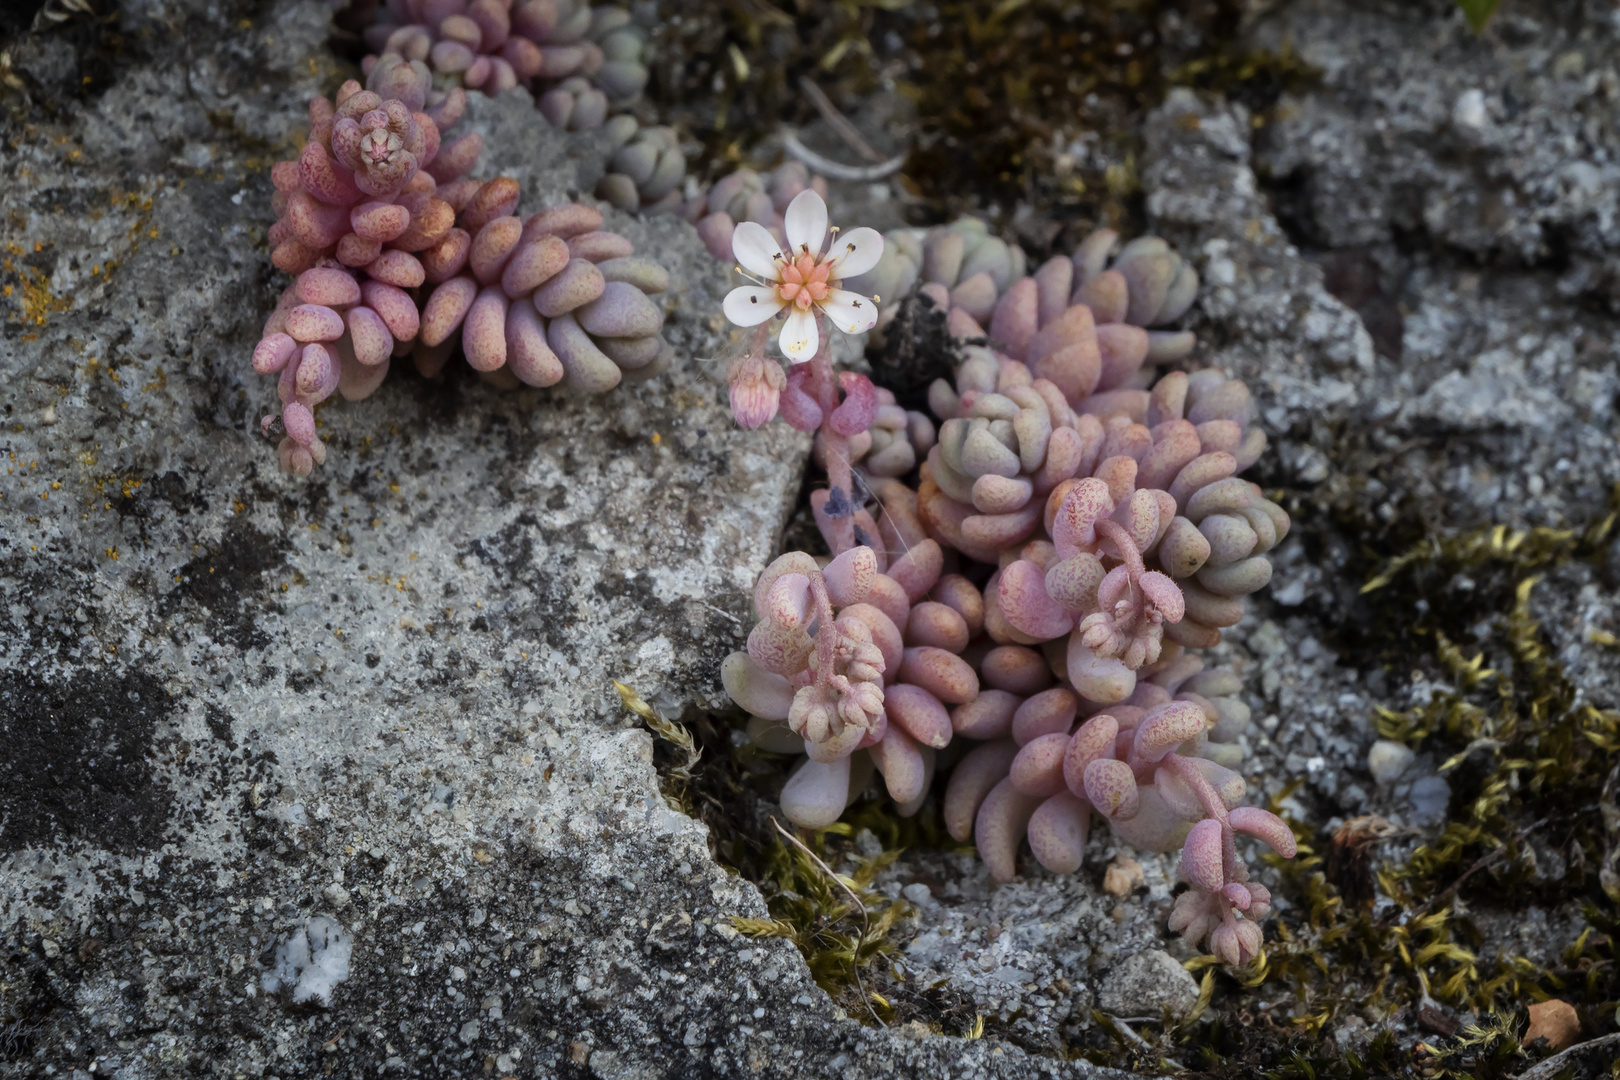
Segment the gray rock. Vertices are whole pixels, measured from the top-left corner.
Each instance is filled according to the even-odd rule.
[[[1158,1017],[1168,1011],[1171,1016],[1182,1016],[1191,1011],[1199,995],[1198,983],[1179,962],[1162,950],[1150,949],[1129,956],[1111,969],[1102,979],[1098,992],[1098,1006],[1104,1011],[1119,1018]]]
[[[319,419],[332,456],[309,482],[283,476],[256,422],[276,398],[247,360],[281,283],[265,256],[269,163],[292,148],[307,97],[341,81],[324,48],[327,4],[122,3],[118,30],[145,51],[121,63],[106,91],[41,110],[18,98],[5,130],[9,179],[0,196],[0,235],[15,261],[0,367],[6,379],[0,539],[0,1016],[28,1016],[24,1069],[161,1077],[206,1068],[251,1075],[723,1075],[1078,1076],[1097,1072],[996,1044],[870,1030],[838,1015],[790,942],[742,938],[728,918],[767,915],[758,892],[711,861],[705,828],[664,803],[647,734],[620,706],[611,679],[627,681],[668,715],[721,702],[717,660],[742,641],[748,587],[769,556],[800,483],[809,441],[783,426],[745,434],[729,420],[714,358],[727,348],[718,302],[726,280],[685,223],[611,219],[672,274],[667,333],[680,358],[668,375],[590,401],[531,391],[504,396],[460,371],[437,383],[398,371],[366,402],[324,406]],[[473,106],[470,122],[489,136],[484,176],[504,169],[523,180],[525,210],[573,198],[603,161],[599,137],[553,134],[521,94]],[[342,979],[332,942],[350,947]]]
[[[1286,97],[1277,110],[1277,123],[1262,141],[1261,167],[1272,176],[1302,182],[1305,225],[1314,241],[1335,249],[1380,244],[1403,232],[1425,234],[1444,247],[1497,263],[1549,266],[1571,258],[1562,286],[1572,293],[1591,291],[1620,301],[1615,252],[1620,244],[1620,71],[1620,31],[1609,5],[1579,0],[1502,7],[1482,35],[1473,33],[1455,5],[1437,0],[1351,4],[1308,0],[1280,5],[1255,25],[1249,38],[1258,47],[1287,47],[1321,73],[1321,88]]]

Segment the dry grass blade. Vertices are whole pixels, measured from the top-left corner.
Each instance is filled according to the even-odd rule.
[[[870,937],[870,921],[866,906],[848,885],[818,856],[791,832],[783,827],[774,817],[769,818],[773,827],[808,858],[849,897],[856,910],[860,912],[863,926],[861,943]],[[880,1027],[887,1027],[871,1004],[870,998],[864,988],[859,969],[859,942],[857,942],[855,962],[852,969],[857,988],[869,1012]]]
[[[1413,922],[1425,915],[1438,904],[1454,896],[1462,884],[1475,874],[1489,866],[1506,853],[1508,847],[1504,846],[1486,854],[1469,867],[1445,889],[1414,909],[1408,917],[1408,922]],[[1517,840],[1522,842],[1530,833],[1544,825],[1548,819],[1544,817],[1518,831]]]
[[[688,784],[693,779],[693,771],[701,756],[701,749],[697,747],[691,733],[682,725],[665,719],[644,700],[635,689],[620,681],[613,680],[616,689],[625,707],[642,719],[655,734],[684,751],[686,758],[684,763],[670,769],[670,778]]]

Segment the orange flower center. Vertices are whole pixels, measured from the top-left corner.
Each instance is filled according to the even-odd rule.
[[[831,269],[831,261],[818,263],[815,257],[807,252],[802,252],[783,266],[781,274],[782,283],[775,287],[783,300],[794,305],[801,311],[808,311],[812,305],[824,301],[832,290],[829,281]]]

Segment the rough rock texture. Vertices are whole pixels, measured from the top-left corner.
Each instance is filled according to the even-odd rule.
[[[1100,987],[1098,1000],[1101,1007],[1117,1016],[1156,1016],[1167,1010],[1173,1016],[1185,1015],[1194,1005],[1198,996],[1198,985],[1182,966],[1162,950],[1147,950],[1135,954],[1115,967]]]
[[[1029,1058],[1000,1044],[869,1030],[837,1016],[789,942],[740,939],[725,917],[766,914],[757,892],[710,861],[704,827],[667,808],[657,789],[648,734],[617,704],[616,677],[670,712],[718,701],[717,659],[739,644],[748,586],[767,559],[799,485],[808,442],[784,427],[744,434],[729,420],[716,374],[723,278],[686,224],[612,222],[674,272],[668,332],[681,357],[672,374],[589,401],[537,391],[501,396],[463,371],[435,383],[398,370],[372,399],[320,410],[332,458],[310,483],[282,476],[256,424],[275,392],[247,366],[251,345],[280,285],[263,252],[271,160],[292,145],[305,99],[341,77],[322,51],[327,4],[123,3],[118,30],[134,45],[105,89],[34,111],[16,99],[6,142],[19,177],[0,192],[6,263],[0,561],[0,1047],[22,1074],[345,1076],[1091,1075],[1089,1067]],[[568,199],[602,160],[597,141],[552,134],[522,94],[472,110],[491,147],[480,172],[519,175],[527,209]]]
[[[1483,34],[1476,34],[1447,0],[1350,4],[1314,0],[1281,6],[1252,31],[1253,44],[1276,48],[1286,41],[1321,75],[1322,90],[1286,100],[1265,143],[1262,167],[1278,178],[1297,172],[1311,240],[1328,248],[1385,244],[1399,234],[1420,234],[1477,260],[1549,268],[1565,296],[1594,292],[1620,301],[1620,159],[1620,79],[1614,67],[1620,32],[1613,6],[1600,0],[1558,0],[1537,4],[1503,4]]]
[[[1483,36],[1476,36],[1449,2],[1337,4],[1312,1],[1281,6],[1251,31],[1255,46],[1277,48],[1285,41],[1322,74],[1320,88],[1283,99],[1258,143],[1256,163],[1292,236],[1324,267],[1326,285],[1364,316],[1386,360],[1367,365],[1358,401],[1344,400],[1369,433],[1340,472],[1367,475],[1358,492],[1331,492],[1332,500],[1354,500],[1388,520],[1407,512],[1444,529],[1486,523],[1567,525],[1590,521],[1615,477],[1615,397],[1620,388],[1613,351],[1620,180],[1620,28],[1611,5],[1568,0],[1544,5],[1505,5]],[[1314,456],[1288,464],[1307,485],[1325,481]],[[1326,452],[1333,425],[1318,422],[1314,448]]]

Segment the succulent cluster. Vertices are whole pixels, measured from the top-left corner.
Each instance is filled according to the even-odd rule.
[[[313,408],[336,391],[352,400],[368,396],[386,375],[391,357],[402,353],[418,332],[418,310],[408,291],[422,284],[426,272],[419,255],[441,242],[454,224],[455,210],[443,196],[475,162],[483,141],[476,133],[442,144],[441,131],[454,124],[465,107],[465,94],[457,88],[429,103],[430,75],[422,64],[392,58],[373,67],[366,89],[350,79],[332,100],[317,98],[309,103],[310,137],[297,159],[278,163],[271,171],[277,220],[268,233],[276,267],[297,277],[269,318],[253,356],[255,371],[278,375],[283,414],[264,418],[267,433],[279,423],[286,433],[278,448],[284,467],[304,475],[325,458],[325,448],[315,431]]]
[[[335,392],[356,401],[376,391],[396,357],[411,355],[423,375],[437,375],[459,345],[473,368],[502,388],[566,384],[583,392],[605,392],[625,377],[646,377],[666,367],[671,353],[661,336],[663,309],[648,297],[668,288],[668,274],[654,262],[634,256],[630,240],[605,230],[601,212],[575,203],[517,218],[519,186],[509,178],[480,181],[462,178],[478,157],[483,140],[475,132],[441,145],[441,130],[453,124],[465,107],[465,91],[455,87],[428,103],[430,75],[423,63],[388,55],[373,66],[365,89],[351,80],[330,100],[318,97],[310,105],[311,135],[298,159],[279,163],[272,171],[278,220],[269,232],[275,266],[295,276],[266,323],[252,359],[256,371],[277,375],[282,413],[263,419],[265,433],[279,432],[282,467],[304,476],[325,459],[326,449],[316,431],[314,408]]]
[[[928,392],[937,427],[849,373],[838,376],[850,401],[869,401],[864,424],[822,425],[816,445],[831,482],[810,504],[834,557],[826,565],[794,552],[772,564],[755,595],[759,627],[723,671],[728,691],[751,715],[750,732],[764,748],[806,753],[781,795],[784,812],[802,825],[830,825],[876,769],[903,814],[915,812],[935,768],[955,760],[944,803],[947,824],[959,841],[972,837],[995,878],[1011,878],[1022,842],[1053,872],[1078,868],[1094,811],[1130,843],[1151,850],[1183,849],[1184,874],[1195,888],[1178,905],[1172,925],[1235,964],[1253,959],[1269,897],[1237,857],[1236,832],[1252,833],[1291,856],[1293,836],[1273,814],[1242,806],[1239,736],[1250,720],[1231,672],[1206,670],[1195,650],[1211,646],[1245,614],[1243,598],[1269,581],[1267,551],[1287,533],[1288,515],[1238,476],[1265,448],[1245,385],[1214,371],[1151,377],[1155,364],[1187,355],[1193,335],[1152,329],[1180,318],[1195,297],[1198,276],[1163,241],[1145,237],[1112,253],[1118,237],[1106,231],[1024,277],[1022,253],[963,223],[918,236],[914,262],[889,239],[864,275],[844,274],[845,291],[918,287],[947,312],[952,332],[987,344],[968,346],[953,381],[939,380]],[[784,417],[802,428],[788,402],[796,385],[816,378],[806,365],[791,368],[781,392]],[[763,227],[737,226],[732,244],[744,264]],[[866,478],[856,487],[850,463],[866,460]],[[900,481],[916,466],[915,487]]]
[[[440,145],[472,87],[492,94],[539,79],[541,112],[558,128],[608,127],[614,152],[597,194],[622,210],[675,211],[694,223],[708,248],[751,279],[724,299],[727,318],[755,333],[727,373],[732,411],[745,428],[782,418],[808,432],[829,481],[810,504],[831,555],[783,554],[758,579],[747,649],[725,658],[721,676],[761,748],[805,755],[782,790],[783,811],[801,826],[830,826],[878,773],[902,816],[919,810],[937,768],[951,768],[942,809],[952,836],[975,844],[995,879],[1013,877],[1022,845],[1054,873],[1079,868],[1094,813],[1136,847],[1181,851],[1189,891],[1176,902],[1171,927],[1237,965],[1256,956],[1270,897],[1238,857],[1239,832],[1293,855],[1293,834],[1271,813],[1244,806],[1238,741],[1250,718],[1231,671],[1207,670],[1201,657],[1271,576],[1266,553],[1287,534],[1288,516],[1238,475],[1264,452],[1246,386],[1217,371],[1154,373],[1192,351],[1194,335],[1170,328],[1196,299],[1198,274],[1163,241],[1149,236],[1123,245],[1106,229],[1028,274],[1025,254],[971,218],[929,229],[829,231],[823,182],[795,161],[764,175],[745,169],[683,198],[686,161],[674,132],[607,112],[642,89],[641,38],[623,10],[541,0],[389,0],[393,20],[369,30],[368,89],[352,83],[311,107],[312,138],[299,160],[276,166],[275,265],[298,276],[267,324],[254,367],[281,376],[283,465],[303,474],[325,458],[312,409],[333,391],[364,398],[404,354],[433,377],[458,349],[483,377],[504,388],[559,384],[595,393],[668,364],[657,295],[669,278],[583,204],[518,217],[516,182],[462,180],[479,155],[476,135]],[[940,310],[965,359],[926,394],[932,416],[906,408],[864,376],[832,369],[829,334],[878,331],[913,292]],[[776,318],[785,369],[765,351]],[[430,98],[431,65],[449,91]]]
[[[828,191],[825,179],[813,176],[801,162],[790,161],[762,176],[753,170],[742,168],[720,179],[706,191],[686,199],[676,211],[697,226],[700,237],[714,258],[728,262],[733,260],[732,237],[737,224],[747,221],[763,226],[779,245],[787,246],[784,217],[788,207],[800,193],[811,189],[824,199]]]
[[[892,318],[901,299],[923,285],[938,307],[948,312],[948,329],[961,338],[983,337],[982,324],[987,321],[1000,297],[1015,282],[1026,278],[1027,262],[1023,249],[990,234],[985,220],[967,217],[948,224],[925,229],[896,229],[887,234],[884,259],[856,284],[888,299],[880,316],[880,330]]]
[[[882,387],[876,387],[877,404],[870,427],[850,438],[849,456],[868,476],[889,478],[903,476],[911,472],[934,445],[937,436],[935,423],[926,413],[900,407],[892,391]],[[814,449],[815,462],[825,467],[826,453],[822,440],[818,437]]]
[[[625,378],[643,379],[664,370],[673,352],[662,338],[663,309],[648,297],[668,289],[669,275],[658,263],[634,256],[630,240],[604,229],[601,211],[579,204],[566,204],[520,218],[513,214],[520,194],[515,181],[500,177],[481,186],[466,203],[449,234],[427,256],[427,281],[435,286],[422,307],[420,336],[413,354],[423,375],[435,376],[459,345],[470,366],[502,388],[547,387],[564,380],[569,388],[586,393],[605,393]]]
[[[630,115],[620,115],[607,122],[607,132],[615,148],[606,173],[596,188],[596,195],[622,211],[654,213],[679,210],[684,204],[680,189],[686,168],[686,159],[673,129],[661,126],[643,127]]]
[[[537,106],[554,126],[574,130],[599,127],[606,121],[611,107],[627,104],[639,96],[649,77],[642,57],[646,37],[623,8],[563,0],[403,0],[388,0],[376,23],[364,31],[365,42],[377,53],[363,61],[367,72],[382,56],[393,55],[429,64],[440,80],[495,95],[519,85],[532,86],[538,94]]]
[[[984,221],[966,218],[927,230],[903,229],[889,233],[883,261],[849,286],[891,298],[880,313],[880,332],[895,315],[899,300],[918,289],[946,314],[949,332],[963,339],[982,339],[1005,294],[1015,286],[1025,291],[1009,315],[1026,324],[1031,314],[1041,328],[1070,306],[1085,305],[1095,325],[1125,325],[1145,329],[1150,363],[1180,359],[1192,350],[1194,338],[1190,332],[1158,329],[1179,320],[1197,296],[1197,272],[1160,238],[1142,237],[1113,252],[1119,238],[1113,230],[1102,229],[1089,236],[1070,257],[1056,256],[1027,277],[1023,250],[988,234]],[[1016,359],[1017,342],[996,338],[1002,351]],[[995,339],[996,326],[987,331]]]

